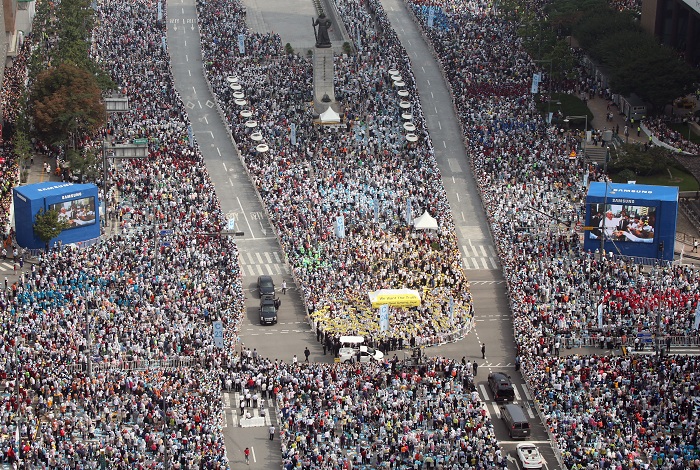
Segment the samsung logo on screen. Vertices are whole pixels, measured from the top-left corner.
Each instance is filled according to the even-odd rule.
[[[17,192],[18,193],[15,193],[17,197],[23,201],[23,202],[27,202],[27,199],[21,194]]]
[[[636,201],[635,200],[625,199],[614,199],[613,198],[612,203],[627,204],[635,204]]]
[[[612,188],[610,192],[611,193],[622,192],[626,193],[647,194],[651,194],[654,192],[650,190],[634,189],[622,189]]]
[[[60,198],[63,200],[70,199],[78,197],[82,195],[82,192],[77,192],[79,193],[73,193],[64,195]]]
[[[73,183],[65,183],[67,184],[56,185],[44,188],[40,188],[36,190],[39,192],[48,191],[61,188],[73,186]]]

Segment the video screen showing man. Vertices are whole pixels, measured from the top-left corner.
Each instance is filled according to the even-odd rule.
[[[590,239],[599,239],[602,234],[608,240],[619,242],[653,243],[655,234],[656,208],[645,206],[633,206],[613,205],[593,204],[590,211],[590,226],[594,227],[589,233]]]
[[[96,222],[95,201],[95,197],[87,197],[50,205],[48,209],[57,211],[59,220],[68,223],[69,228],[79,227],[93,224]]]

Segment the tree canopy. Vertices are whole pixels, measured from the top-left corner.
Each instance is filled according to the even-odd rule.
[[[692,91],[700,80],[700,72],[684,62],[676,51],[660,44],[654,36],[642,30],[635,15],[629,12],[621,12],[611,9],[605,0],[553,0],[544,9],[544,15],[525,9],[518,9],[513,0],[506,2],[508,14],[517,16],[520,26],[518,32],[532,58],[552,60],[554,80],[562,80],[566,75],[566,69],[573,59],[565,54],[566,36],[572,35],[588,56],[604,69],[612,89],[617,93],[624,95],[636,94],[653,106],[653,110],[660,111],[675,99]]]
[[[105,125],[106,117],[105,106],[101,96],[101,91],[95,76],[69,63],[63,63],[39,74],[31,93],[32,114],[36,131],[39,137],[51,144],[62,144],[67,142],[69,138],[79,139],[83,136],[93,134]]]
[[[54,210],[45,211],[41,208],[35,217],[34,231],[38,238],[44,243],[47,250],[49,246],[50,241],[58,236],[61,232],[69,227],[68,223],[59,219],[58,211]]]

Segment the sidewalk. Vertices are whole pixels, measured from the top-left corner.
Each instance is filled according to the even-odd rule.
[[[640,123],[636,122],[633,124],[627,122],[625,116],[621,114],[619,108],[611,101],[605,99],[600,97],[595,97],[587,101],[587,105],[589,109],[594,116],[590,124],[594,129],[612,129],[613,133],[618,125],[619,127],[619,137],[626,142],[624,131],[625,126],[629,126],[629,143],[638,143],[643,144],[648,142],[648,135],[641,131],[637,136],[637,128]],[[606,120],[606,115],[611,111],[613,115],[612,122]],[[608,104],[610,104],[610,109],[608,112]]]

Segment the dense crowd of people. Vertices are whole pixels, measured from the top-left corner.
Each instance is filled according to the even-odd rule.
[[[216,372],[218,356],[211,341],[211,321],[220,320],[224,323],[227,343],[233,341],[242,316],[243,298],[236,246],[225,237],[213,236],[225,221],[196,143],[188,142],[188,120],[184,106],[173,86],[168,55],[160,40],[165,36],[165,23],[156,22],[156,1],[145,0],[127,3],[98,2],[92,54],[129,99],[130,111],[114,116],[104,134],[117,144],[141,137],[149,139],[150,158],[110,167],[107,201],[113,222],[121,225],[121,233],[82,251],[65,245],[42,256],[21,273],[19,281],[0,292],[2,322],[6,326],[1,357],[5,390],[12,392],[3,397],[6,429],[20,416],[20,431],[4,433],[0,445],[8,462],[21,456],[32,468],[95,468],[104,459],[108,468],[152,468],[169,460],[172,468],[228,468],[221,426],[222,403]],[[139,370],[146,360],[174,366],[181,357],[192,367],[146,371]]]
[[[148,137],[150,158],[109,168],[108,216],[121,226],[123,233],[83,250],[57,248],[21,274],[20,281],[0,292],[0,319],[5,326],[0,357],[4,389],[0,446],[7,462],[21,457],[38,468],[95,468],[103,460],[108,468],[149,468],[170,462],[172,468],[228,468],[221,426],[221,388],[229,383],[273,393],[278,403],[282,457],[285,468],[505,468],[506,463],[467,364],[437,357],[412,370],[401,370],[396,359],[373,365],[288,364],[254,356],[229,357],[213,348],[210,321],[223,320],[228,344],[235,339],[244,308],[237,248],[225,237],[214,237],[224,219],[197,146],[188,138],[186,110],[173,86],[168,54],[162,42],[166,22],[156,22],[156,0],[138,0],[127,3],[98,1],[92,54],[129,98],[130,111],[112,117],[104,134],[115,143]],[[356,333],[382,344],[437,343],[457,338],[472,326],[472,302],[446,197],[416,91],[410,63],[378,0],[340,2],[338,8],[353,38],[360,38],[357,55],[335,57],[337,99],[343,122],[333,127],[314,126],[310,98],[311,58],[284,53],[278,35],[248,33],[241,3],[210,0],[197,4],[206,75],[288,257],[312,319],[324,336]],[[538,206],[573,224],[582,218],[584,162],[569,155],[578,144],[578,135],[550,127],[540,119],[528,87],[536,66],[519,46],[513,24],[497,16],[486,0],[449,0],[428,29],[425,2],[410,3],[449,82],[472,165],[508,282],[516,341],[525,377],[539,401],[550,431],[569,468],[697,468],[698,362],[688,357],[558,357],[555,346],[565,335],[633,335],[660,322],[660,334],[697,335],[694,315],[700,290],[700,273],[689,266],[660,267],[650,272],[616,257],[582,253],[576,232],[551,228],[549,217],[528,208]],[[389,331],[382,331],[366,292],[407,286],[420,292],[423,304],[415,310],[392,310]],[[400,100],[408,99],[419,142],[405,140]],[[416,232],[409,221],[426,210],[439,221],[437,232]],[[171,364],[185,357],[189,367],[138,370],[143,360]],[[400,73],[409,97],[400,97],[388,70]],[[260,131],[269,149],[259,152],[250,131]],[[245,109],[233,101],[234,83],[245,95]],[[333,228],[341,214],[345,219],[345,237],[338,237]],[[23,80],[22,58],[6,80]],[[587,168],[590,180],[605,178],[598,168]],[[244,32],[245,53],[233,47]],[[158,246],[158,236],[168,237],[168,245]]]
[[[693,468],[698,455],[695,431],[675,433],[664,427],[660,432],[648,424],[664,417],[676,431],[698,419],[698,409],[691,405],[697,392],[688,384],[686,398],[679,398],[666,383],[669,369],[678,369],[676,379],[691,384],[697,376],[697,364],[688,358],[673,357],[657,363],[655,358],[609,360],[602,356],[577,360],[557,357],[563,337],[597,335],[618,338],[657,328],[660,335],[697,335],[695,319],[700,281],[698,270],[689,266],[664,266],[650,271],[616,256],[583,253],[576,232],[551,227],[551,218],[575,223],[583,220],[583,161],[569,156],[577,143],[574,135],[548,126],[538,118],[533,100],[529,95],[529,78],[537,68],[519,48],[513,25],[485,12],[481,2],[451,1],[454,29],[426,28],[425,9],[416,4],[413,9],[449,81],[478,184],[508,282],[517,345],[523,361],[522,371],[540,400],[551,431],[571,468],[644,468],[652,462],[656,468]],[[613,385],[616,377],[625,377],[630,369],[647,371],[644,382],[607,391],[601,384]],[[632,405],[622,413],[613,406],[624,400]],[[589,172],[589,182],[604,177],[598,169]],[[528,209],[536,204],[554,216]],[[590,369],[584,378],[581,370],[594,366],[596,378]],[[669,412],[682,404],[682,413]]]
[[[272,392],[276,398],[279,412],[281,448],[283,468],[333,469],[350,468],[368,469],[387,468],[459,469],[464,468],[498,469],[506,467],[507,459],[495,440],[491,421],[473,385],[473,370],[469,363],[445,358],[429,358],[416,367],[404,368],[396,357],[383,364],[323,364],[287,363],[254,356],[247,351],[222,373],[222,385],[229,381],[229,388],[255,395]]]
[[[700,145],[689,140],[690,135],[685,135],[670,127],[669,124],[673,122],[670,118],[658,117],[644,119],[643,123],[647,129],[651,132],[651,134],[662,142],[674,148],[692,155],[700,155]],[[691,114],[683,118],[678,117],[674,120],[677,122],[684,122],[689,125],[692,122],[698,123],[698,119]]]
[[[416,336],[431,344],[451,340],[471,326],[471,300],[457,245],[454,226],[427,133],[406,54],[389,25],[379,3],[342,2],[338,5],[352,36],[361,38],[357,54],[334,59],[343,123],[330,128],[312,124],[312,110],[305,102],[311,94],[308,78],[313,62],[305,56],[283,54],[278,35],[261,35],[247,47],[245,56],[229,49],[241,23],[241,9],[227,2],[210,1],[198,3],[203,52],[209,81],[236,140],[248,170],[265,203],[269,216],[275,225],[312,318],[327,335],[360,334],[379,339],[399,337],[407,343]],[[416,310],[392,309],[389,331],[381,331],[376,311],[367,300],[370,290],[409,288],[420,291],[422,303]],[[411,114],[421,141],[412,146],[405,138],[398,91],[387,72],[392,68],[400,71],[412,104]],[[426,211],[438,220],[439,230],[432,232],[417,232],[406,218],[407,211],[412,219]],[[232,84],[239,84],[247,102],[243,108],[233,100]],[[259,141],[250,140],[251,129],[261,133],[270,150],[258,152]],[[333,228],[339,215],[345,218],[345,237],[338,237]],[[248,118],[240,115],[244,107],[252,113]],[[252,119],[257,124],[251,128],[245,124]]]

